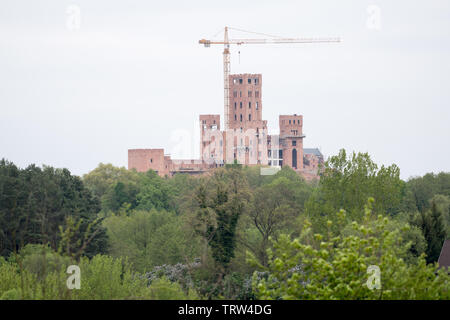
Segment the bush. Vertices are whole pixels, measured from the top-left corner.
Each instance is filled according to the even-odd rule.
[[[137,271],[144,272],[151,269],[156,266],[166,264],[174,264],[186,261],[186,258],[191,259],[195,255],[197,248],[195,240],[188,238],[182,228],[182,222],[180,218],[173,213],[154,210],[148,211],[132,211],[129,216],[120,216],[116,215],[109,217],[104,221],[104,225],[107,229],[110,240],[110,254],[115,257],[127,257],[129,261]]]
[[[199,298],[197,294],[194,290],[188,290],[187,294],[184,292],[180,284],[176,282],[172,282],[166,278],[162,277],[153,281],[149,288],[149,293],[148,298],[154,300],[195,300]]]

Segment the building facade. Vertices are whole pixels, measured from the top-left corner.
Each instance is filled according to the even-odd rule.
[[[164,149],[128,149],[128,168],[143,172],[153,169],[161,176],[171,176],[177,173],[202,174],[210,170],[236,161],[244,165],[259,165],[276,167],[289,166],[308,180],[317,178],[320,164],[324,162],[323,156],[318,149],[303,149],[303,142],[303,115],[279,115],[279,135],[268,135],[267,121],[262,119],[262,74],[234,74],[229,76],[229,99],[228,122],[228,127],[221,131],[220,120],[220,115],[214,114],[200,115],[200,159],[194,160],[175,160],[164,154]]]

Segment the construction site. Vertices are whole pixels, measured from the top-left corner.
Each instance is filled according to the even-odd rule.
[[[307,180],[313,180],[319,178],[319,167],[324,158],[319,148],[304,148],[303,117],[301,113],[289,115],[279,115],[279,134],[268,134],[267,120],[263,120],[262,74],[231,74],[230,45],[260,44],[319,43],[339,42],[340,38],[291,38],[271,37],[264,39],[229,39],[229,29],[235,28],[224,27],[224,41],[215,41],[202,39],[198,42],[206,47],[213,45],[223,45],[224,107],[223,121],[221,126],[221,114],[205,114],[199,115],[200,127],[200,154],[198,159],[173,159],[160,148],[128,149],[128,169],[135,169],[139,172],[145,172],[151,169],[158,173],[162,177],[166,176],[170,177],[178,173],[186,173],[196,175],[202,174],[212,169],[236,162],[245,166],[260,165],[262,174],[272,174],[284,166],[290,167]]]

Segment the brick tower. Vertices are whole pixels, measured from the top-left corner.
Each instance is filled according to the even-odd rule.
[[[232,147],[233,156],[229,155],[226,159],[237,159],[240,163],[248,165],[255,164],[267,164],[267,121],[262,119],[262,74],[235,74],[229,76],[229,96],[230,103],[228,115],[229,132],[226,135],[234,141],[227,141]],[[230,147],[227,151],[231,153]]]
[[[303,117],[300,115],[293,114],[295,115],[279,115],[279,123],[280,133],[279,137],[280,143],[280,148],[282,151],[283,164],[291,167],[296,170],[303,170],[303,139],[304,137],[302,129],[303,121]]]
[[[207,114],[209,115],[200,115],[200,151],[201,159],[208,161],[217,160],[215,161],[221,162],[223,159],[223,140],[222,135],[220,129],[220,115]]]
[[[230,128],[247,128],[249,127],[254,128],[262,125],[262,102],[261,87],[262,74],[238,74],[236,75],[230,75],[229,82],[230,80],[230,109],[228,113],[229,117],[228,122]]]

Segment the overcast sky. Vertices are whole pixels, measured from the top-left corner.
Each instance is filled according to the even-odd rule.
[[[223,114],[223,87],[222,46],[206,48],[198,44],[198,39],[224,36],[219,31],[226,25],[247,30],[289,37],[340,36],[344,42],[319,44],[249,45],[232,48],[231,73],[262,73],[263,119],[268,120],[269,130],[278,131],[278,114],[302,114],[304,118],[305,147],[320,147],[325,156],[335,155],[341,148],[369,153],[378,164],[396,163],[400,168],[402,178],[433,172],[450,171],[450,1],[351,0],[309,1],[194,1],[30,0],[0,0],[0,155],[22,167],[32,163],[68,168],[74,174],[81,175],[93,169],[101,162],[127,167],[127,148],[163,148],[175,158],[198,157],[198,114]],[[260,37],[232,31],[230,38]]]

